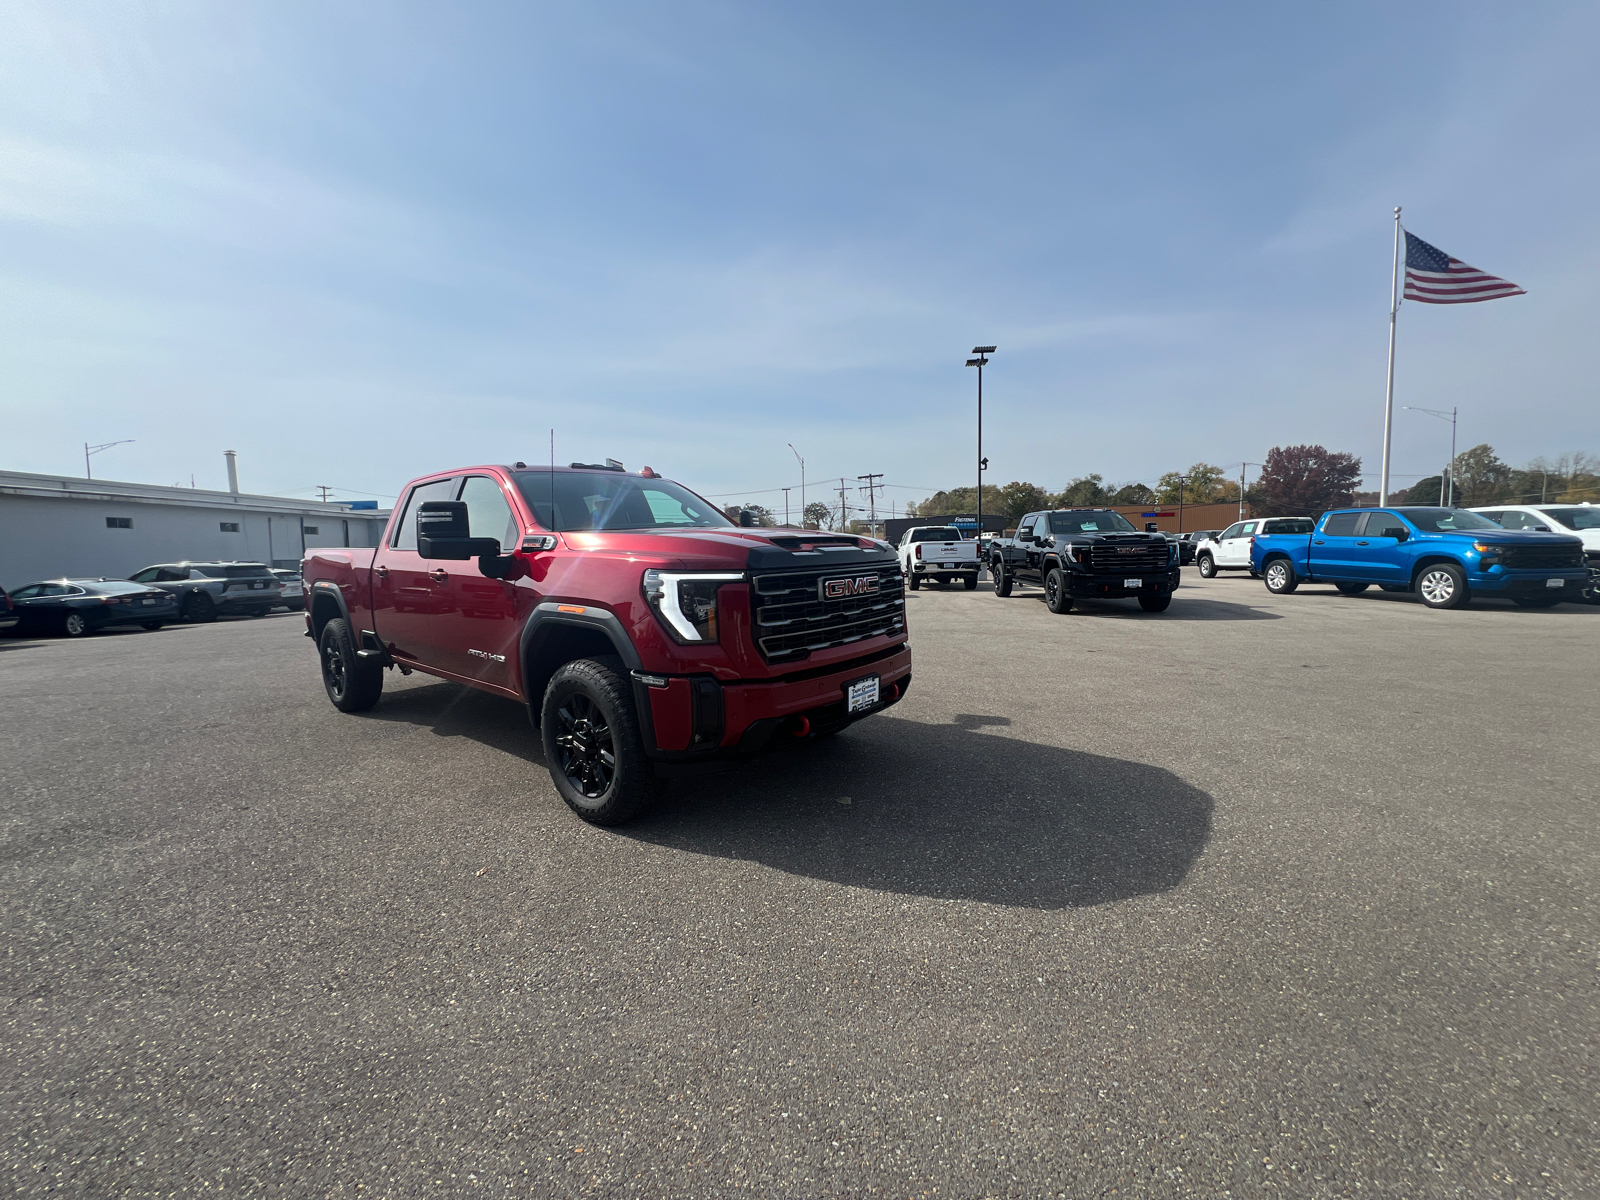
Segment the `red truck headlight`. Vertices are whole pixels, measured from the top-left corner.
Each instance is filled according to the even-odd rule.
[[[719,640],[717,590],[725,583],[744,580],[741,573],[673,572],[650,569],[643,574],[643,590],[645,598],[671,637],[681,644],[710,643]]]

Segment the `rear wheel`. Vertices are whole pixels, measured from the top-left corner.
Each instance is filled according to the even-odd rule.
[[[1274,594],[1289,594],[1295,591],[1299,585],[1299,581],[1291,563],[1282,557],[1270,560],[1266,565],[1263,572],[1265,585],[1268,591]]]
[[[570,662],[558,669],[547,686],[542,703],[541,732],[548,765],[556,789],[566,803],[585,821],[599,825],[617,825],[639,814],[661,791],[645,752],[622,661],[613,655]]]
[[[62,633],[69,637],[81,637],[86,635],[89,631],[88,623],[83,616],[75,612],[70,612],[62,619],[61,626]]]
[[[1052,568],[1046,576],[1044,583],[1046,606],[1053,614],[1067,614],[1072,607],[1073,599],[1067,588],[1063,572],[1058,568]]]
[[[1345,595],[1355,595],[1366,591],[1370,585],[1368,583],[1350,582],[1341,582],[1335,584],[1338,591]]]
[[[908,583],[910,590],[914,591],[919,590],[921,582],[921,577],[914,572],[908,573]]]
[[[968,572],[963,577],[963,585],[966,590],[976,590],[978,582],[978,572]]]
[[[1012,593],[1014,580],[1011,574],[1005,570],[1003,563],[997,561],[992,565],[991,570],[995,595],[1002,597],[1009,597]]]
[[[1172,598],[1170,593],[1152,595],[1140,595],[1138,599],[1141,609],[1146,612],[1156,613],[1166,611],[1170,604]]]
[[[331,702],[342,712],[359,712],[372,708],[380,698],[383,684],[382,667],[359,660],[349,625],[343,618],[335,618],[325,625],[318,643],[324,685]]]
[[[1207,579],[1214,578],[1217,572],[1214,559],[1210,554],[1200,554],[1195,561],[1201,577]]]
[[[195,592],[190,595],[185,603],[183,611],[185,619],[195,623],[209,623],[217,620],[216,606],[210,595],[204,592]]]
[[[1470,597],[1463,572],[1452,563],[1435,563],[1424,567],[1419,573],[1415,582],[1415,588],[1424,606],[1436,609],[1449,609],[1464,606]]]

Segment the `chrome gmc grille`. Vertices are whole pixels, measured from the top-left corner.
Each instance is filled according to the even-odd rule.
[[[1111,543],[1095,543],[1090,546],[1088,565],[1090,570],[1098,574],[1112,574],[1131,571],[1136,574],[1165,572],[1169,565],[1168,542],[1162,541],[1154,544],[1146,543],[1125,544]]]
[[[866,566],[849,566],[756,574],[751,577],[751,600],[755,639],[762,656],[771,663],[804,660],[811,652],[860,641],[870,637],[904,633],[904,579],[897,563]],[[878,588],[874,593],[850,595],[837,599],[822,599],[819,587],[822,581],[840,579],[875,579]]]

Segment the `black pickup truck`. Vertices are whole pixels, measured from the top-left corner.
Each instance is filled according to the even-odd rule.
[[[1110,509],[1085,508],[1029,513],[1019,522],[1015,538],[996,539],[987,560],[996,596],[1009,597],[1016,582],[1038,583],[1044,587],[1046,604],[1053,613],[1069,613],[1075,598],[1137,598],[1144,612],[1166,611],[1180,578],[1177,544],[1154,532],[1140,532],[1122,515]]]

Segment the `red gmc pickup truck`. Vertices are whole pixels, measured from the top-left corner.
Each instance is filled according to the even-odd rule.
[[[590,823],[617,824],[640,812],[658,790],[658,779],[716,768],[801,739],[824,736],[902,699],[911,681],[902,574],[893,551],[872,539],[783,528],[761,530],[733,523],[712,503],[647,468],[634,474],[613,465],[531,468],[518,464],[466,468],[424,476],[406,486],[377,549],[314,549],[303,559],[308,635],[317,643],[327,696],[344,713],[371,709],[380,699],[384,669],[417,670],[525,703],[542,740],[552,779],[566,803]]]

